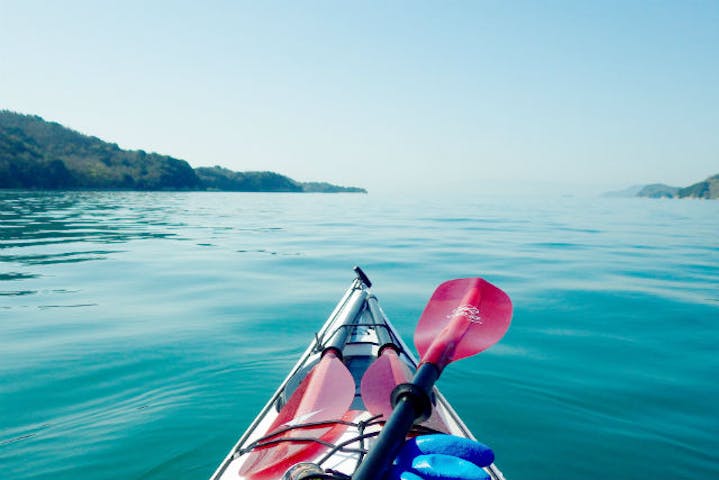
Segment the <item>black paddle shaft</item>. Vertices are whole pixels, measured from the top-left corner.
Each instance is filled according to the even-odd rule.
[[[360,465],[358,469],[352,477],[353,480],[376,480],[381,479],[396,456],[405,440],[408,433],[415,421],[427,418],[431,412],[431,398],[430,393],[440,373],[437,367],[429,363],[423,363],[418,369],[411,383],[398,385],[393,393],[394,411],[384,426],[376,442]]]

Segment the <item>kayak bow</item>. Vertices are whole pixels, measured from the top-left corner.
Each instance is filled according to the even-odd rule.
[[[362,270],[355,266],[357,276],[312,342],[277,390],[212,476],[210,480],[270,480],[312,478],[307,472],[331,472],[326,478],[350,478],[371,450],[391,413],[391,404],[383,399],[397,384],[410,381],[419,366],[417,360],[392,326],[370,290],[371,283]],[[475,438],[437,388],[432,388],[433,406],[428,419],[416,421],[409,432],[410,437],[439,432],[470,439]],[[504,480],[503,473],[492,463],[485,470],[493,480]]]

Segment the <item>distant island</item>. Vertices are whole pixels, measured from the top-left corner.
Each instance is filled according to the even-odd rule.
[[[6,110],[0,110],[0,189],[47,189],[162,190],[227,191],[250,192],[367,193],[365,189],[357,187],[344,187],[322,182],[299,182],[280,174],[267,171],[236,172],[219,166],[192,168],[186,161],[157,153],[148,153],[142,150],[123,150],[116,144],[107,142],[95,137],[85,135],[54,122],[49,122],[38,116],[21,114]]]
[[[663,184],[652,184],[640,186],[633,186],[623,190],[605,193],[605,196],[616,197],[636,197],[659,198],[688,198],[715,199],[719,199],[719,174],[707,178],[705,181],[698,182],[686,187],[676,187]]]

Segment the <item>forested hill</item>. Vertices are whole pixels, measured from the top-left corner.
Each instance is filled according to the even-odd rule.
[[[325,183],[302,183],[273,172],[236,172],[220,167],[193,169],[186,161],[155,153],[148,153],[142,150],[123,150],[113,143],[109,143],[92,136],[87,136],[56,123],[45,121],[41,117],[0,110],[0,188],[65,189],[179,190],[203,190],[297,192],[367,192],[363,189],[354,187],[341,187]]]

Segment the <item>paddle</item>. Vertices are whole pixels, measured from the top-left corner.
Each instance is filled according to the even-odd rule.
[[[375,480],[380,479],[396,455],[413,423],[428,418],[432,411],[431,392],[434,384],[449,363],[479,353],[499,341],[508,328],[511,319],[512,307],[509,297],[500,289],[480,278],[469,278],[448,281],[440,285],[435,291],[421,316],[415,332],[415,345],[421,357],[420,365],[411,383],[400,384],[392,393],[392,402],[394,409],[374,445],[352,478],[356,480]]]

